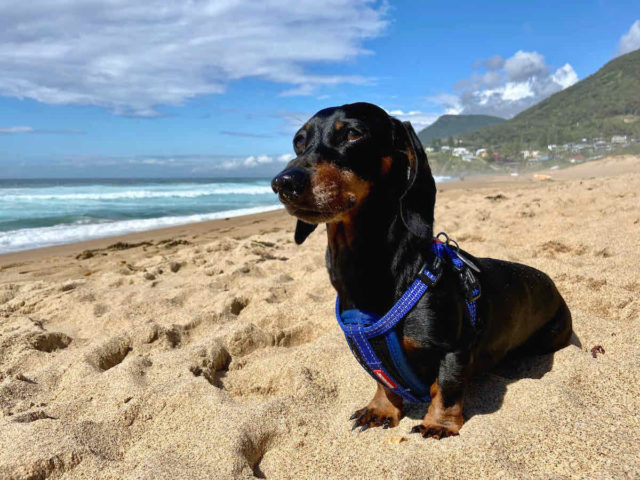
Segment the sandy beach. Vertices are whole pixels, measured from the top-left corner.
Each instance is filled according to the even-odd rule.
[[[301,247],[293,243],[294,222],[283,210],[0,256],[0,479],[352,479],[500,478],[509,479],[588,478],[601,479],[640,478],[640,157],[625,156],[517,177],[475,179],[439,184],[435,231],[445,231],[475,256],[489,256],[529,264],[551,275],[572,311],[575,335],[572,344],[555,354],[504,365],[471,381],[465,400],[465,424],[459,436],[438,441],[408,434],[426,411],[425,405],[411,406],[398,428],[352,433],[349,415],[370,400],[376,386],[353,358],[333,316],[335,295],[324,265],[326,237],[322,226]]]

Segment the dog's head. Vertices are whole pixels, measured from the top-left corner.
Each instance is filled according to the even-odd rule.
[[[405,225],[412,234],[421,237],[431,239],[436,188],[424,151],[411,125],[388,115],[383,109],[369,103],[355,103],[322,110],[313,116],[294,136],[293,145],[297,156],[272,181],[272,187],[289,213],[297,217],[296,242],[301,244],[319,223],[340,222],[355,214],[368,202],[372,195],[394,202]]]

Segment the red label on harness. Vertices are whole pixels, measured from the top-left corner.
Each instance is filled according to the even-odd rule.
[[[397,388],[397,385],[380,369],[376,369],[372,371],[384,385],[392,389]]]

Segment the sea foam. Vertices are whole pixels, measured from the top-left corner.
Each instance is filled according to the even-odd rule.
[[[23,250],[63,244],[119,235],[141,231],[180,225],[216,219],[246,215],[274,210],[283,208],[279,205],[266,206],[246,208],[212,213],[181,216],[168,216],[155,218],[130,220],[103,223],[64,225],[38,228],[28,228],[4,232],[0,232],[0,253],[6,253]]]
[[[22,193],[5,193],[0,196],[0,202],[39,201],[43,201],[58,200],[62,201],[71,200],[113,200],[136,199],[173,198],[193,198],[214,195],[260,195],[272,193],[271,187],[267,186],[245,185],[220,185],[207,188],[188,190],[172,190],[166,191],[144,190],[130,190],[111,192],[61,193],[40,193],[36,194]]]

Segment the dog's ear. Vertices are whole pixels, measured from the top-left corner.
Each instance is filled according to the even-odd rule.
[[[405,187],[400,198],[400,214],[403,222],[409,231],[422,239],[430,241],[433,235],[433,226],[436,189],[435,182],[429,166],[427,156],[418,137],[415,132],[410,122],[404,122],[392,117],[394,141],[394,148],[396,152],[406,157],[407,170]]]
[[[295,232],[294,237],[295,243],[299,245],[303,243],[310,234],[317,228],[317,224],[310,224],[305,222],[301,220],[297,220]]]

